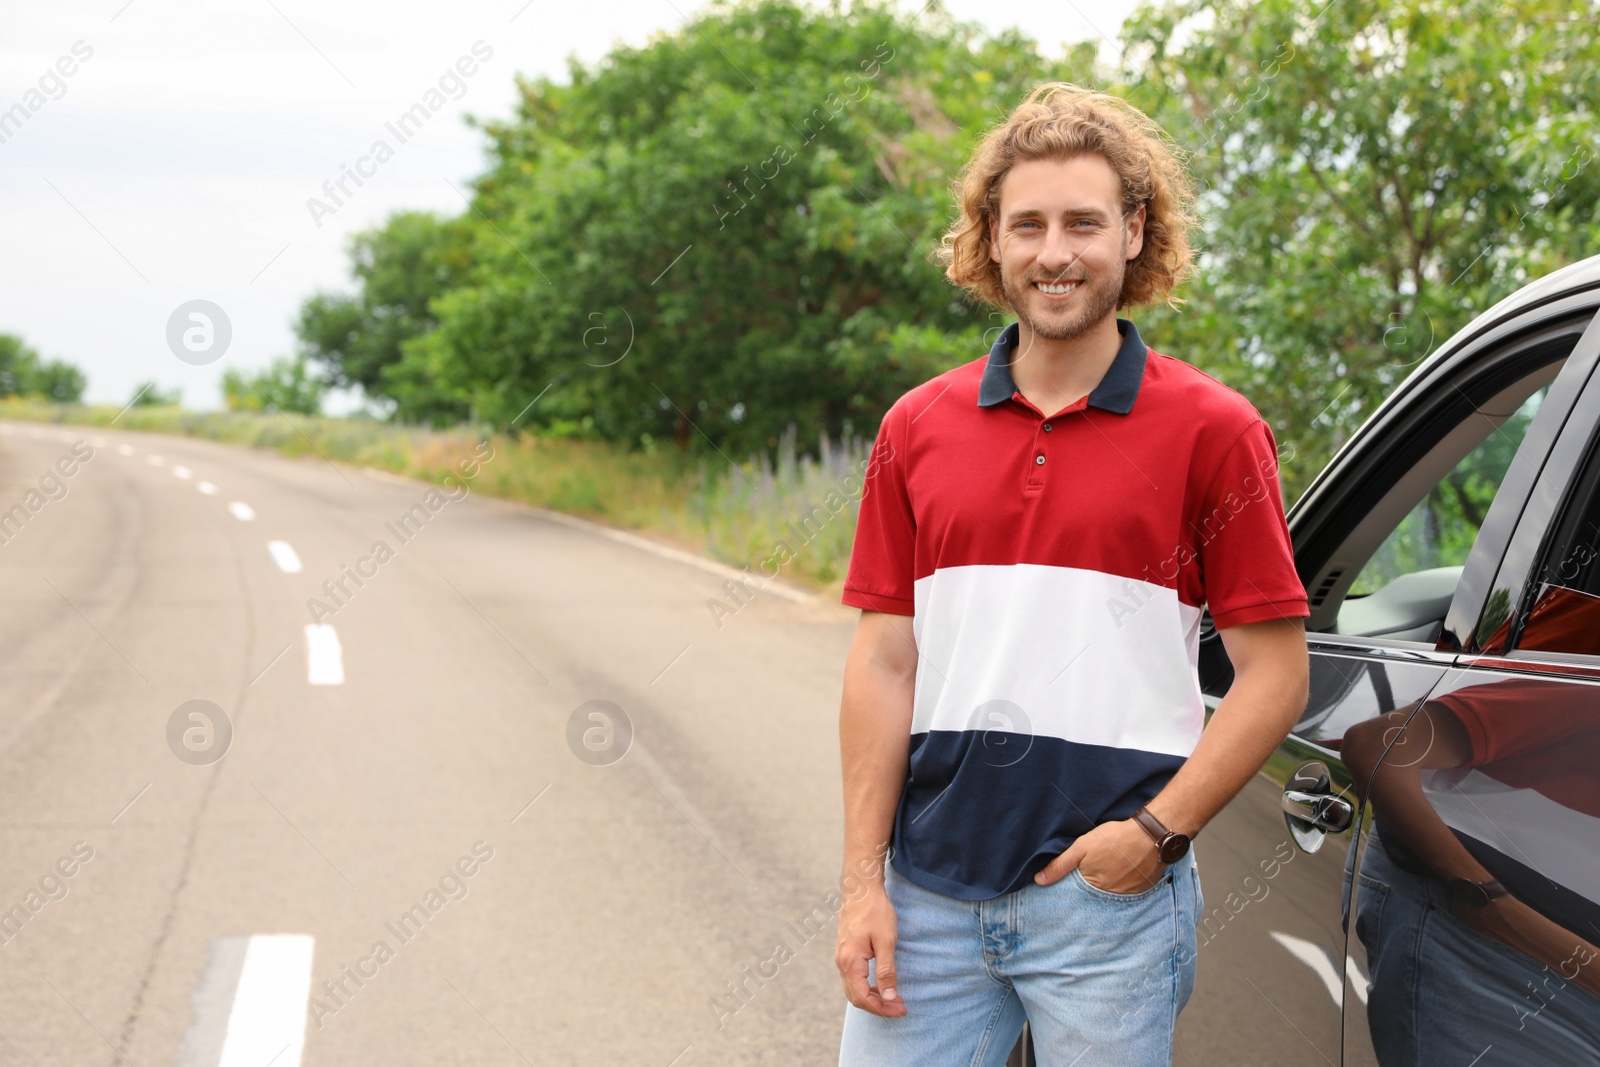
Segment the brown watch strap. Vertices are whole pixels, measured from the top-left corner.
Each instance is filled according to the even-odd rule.
[[[1452,899],[1468,906],[1480,908],[1487,905],[1497,898],[1508,895],[1509,890],[1495,878],[1480,882],[1467,879],[1454,879],[1446,887]]]
[[[1133,817],[1145,831],[1155,842],[1159,858],[1165,863],[1174,863],[1186,854],[1190,846],[1190,839],[1187,835],[1172,831],[1163,825],[1158,818],[1145,807],[1141,806]]]
[[[1158,846],[1159,846],[1171,831],[1152,813],[1145,806],[1141,806],[1136,812],[1133,817]]]

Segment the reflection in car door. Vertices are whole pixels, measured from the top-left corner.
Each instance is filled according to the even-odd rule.
[[[1600,438],[1600,383],[1592,376],[1551,450],[1475,616],[1454,620],[1462,647],[1457,664],[1393,739],[1362,786],[1373,813],[1373,829],[1362,853],[1352,953],[1370,965],[1372,984],[1365,1013],[1348,1012],[1347,1043],[1362,1042],[1381,1067],[1433,1064],[1575,1064],[1600,1062]],[[1371,746],[1374,724],[1362,724],[1347,735],[1347,753]]]
[[[1344,863],[1358,815],[1351,781],[1339,749],[1347,726],[1423,698],[1443,675],[1446,665],[1424,654],[1345,639],[1325,641],[1309,636],[1312,677],[1311,696],[1301,721],[1264,768],[1208,826],[1195,847],[1206,902],[1197,933],[1199,967],[1194,995],[1179,1020],[1176,1063],[1188,1064],[1340,1061],[1346,954],[1341,902]],[[1351,976],[1364,991],[1366,976],[1358,971]]]
[[[1290,519],[1301,575],[1312,595],[1310,626],[1311,694],[1302,718],[1260,774],[1209,825],[1194,847],[1206,902],[1199,929],[1200,959],[1194,997],[1179,1019],[1176,1062],[1186,1064],[1283,1062],[1287,1057],[1340,1063],[1346,1055],[1344,1008],[1358,1009],[1368,996],[1364,953],[1348,951],[1348,868],[1367,818],[1344,751],[1351,728],[1399,715],[1378,749],[1445,679],[1457,655],[1437,615],[1431,628],[1407,625],[1394,635],[1353,633],[1336,624],[1341,598],[1356,575],[1339,573],[1335,563],[1347,538],[1319,536],[1298,504]],[[1458,457],[1444,454],[1474,433],[1467,425],[1491,399],[1550,382],[1588,319],[1551,332],[1549,321],[1508,325],[1459,357],[1462,363],[1523,360],[1496,374],[1468,375],[1467,386],[1446,374],[1426,389],[1413,389],[1404,410],[1390,410],[1359,447],[1342,452],[1322,478],[1328,483],[1315,506],[1359,533],[1364,514],[1391,514],[1398,494],[1423,496],[1412,469],[1387,469],[1372,456],[1418,456],[1419,470],[1441,462],[1448,471]],[[1504,544],[1577,388],[1557,380],[1531,423],[1500,483],[1476,541],[1458,571],[1437,568],[1422,581],[1448,580],[1443,601],[1454,614],[1465,610],[1498,570]],[[1211,707],[1227,689],[1228,672],[1205,678],[1205,664],[1219,661],[1213,634],[1201,677]],[[1358,1050],[1346,1063],[1371,1062],[1371,1053]],[[1476,432],[1481,438],[1498,429],[1488,424]],[[1417,640],[1423,629],[1437,639]]]

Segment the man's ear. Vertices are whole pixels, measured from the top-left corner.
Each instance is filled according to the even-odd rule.
[[[990,251],[989,256],[994,263],[1001,263],[998,236],[998,218],[991,216],[989,220],[989,239]]]
[[[1146,215],[1145,205],[1141,204],[1137,210],[1125,219],[1125,224],[1128,240],[1127,262],[1132,262],[1142,250]]]

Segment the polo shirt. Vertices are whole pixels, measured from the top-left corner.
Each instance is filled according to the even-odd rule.
[[[884,415],[865,480],[842,603],[868,610],[909,616],[918,654],[908,772],[894,821],[891,862],[903,877],[929,890],[966,900],[990,899],[1021,887],[1083,833],[1102,822],[1125,819],[1157,794],[1192,752],[1205,722],[1196,664],[1203,606],[1219,628],[1308,613],[1305,589],[1297,576],[1277,478],[1277,448],[1269,427],[1246,398],[1183,361],[1147,349],[1132,321],[1117,319],[1122,344],[1101,381],[1085,398],[1047,415],[1016,391],[1010,368],[1019,328],[1012,322],[987,354],[906,391]]]
[[[1575,842],[1592,841],[1600,821],[1600,795],[1594,769],[1600,757],[1600,716],[1596,716],[1596,689],[1580,683],[1512,676],[1459,688],[1428,699],[1435,715],[1452,714],[1464,728],[1471,751],[1458,766],[1422,769],[1419,776],[1423,794],[1435,813],[1489,872],[1521,900],[1571,932],[1594,931],[1600,923],[1600,855],[1591,847],[1574,847]],[[1405,840],[1390,823],[1384,824],[1385,843]]]

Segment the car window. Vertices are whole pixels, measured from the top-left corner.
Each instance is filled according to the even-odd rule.
[[[1436,568],[1459,568],[1464,564],[1495,495],[1550,385],[1542,385],[1497,429],[1484,422],[1487,436],[1411,509],[1358,573],[1346,598],[1373,594],[1402,576]]]
[[[1522,650],[1600,657],[1600,441],[1590,446],[1590,453],[1554,528],[1532,582],[1532,599],[1515,646]]]
[[[1455,425],[1441,428],[1435,444],[1376,502],[1338,554],[1355,570],[1335,615],[1332,633],[1434,645],[1437,639],[1477,536],[1530,428],[1576,338],[1570,335],[1531,354],[1526,372]]]

